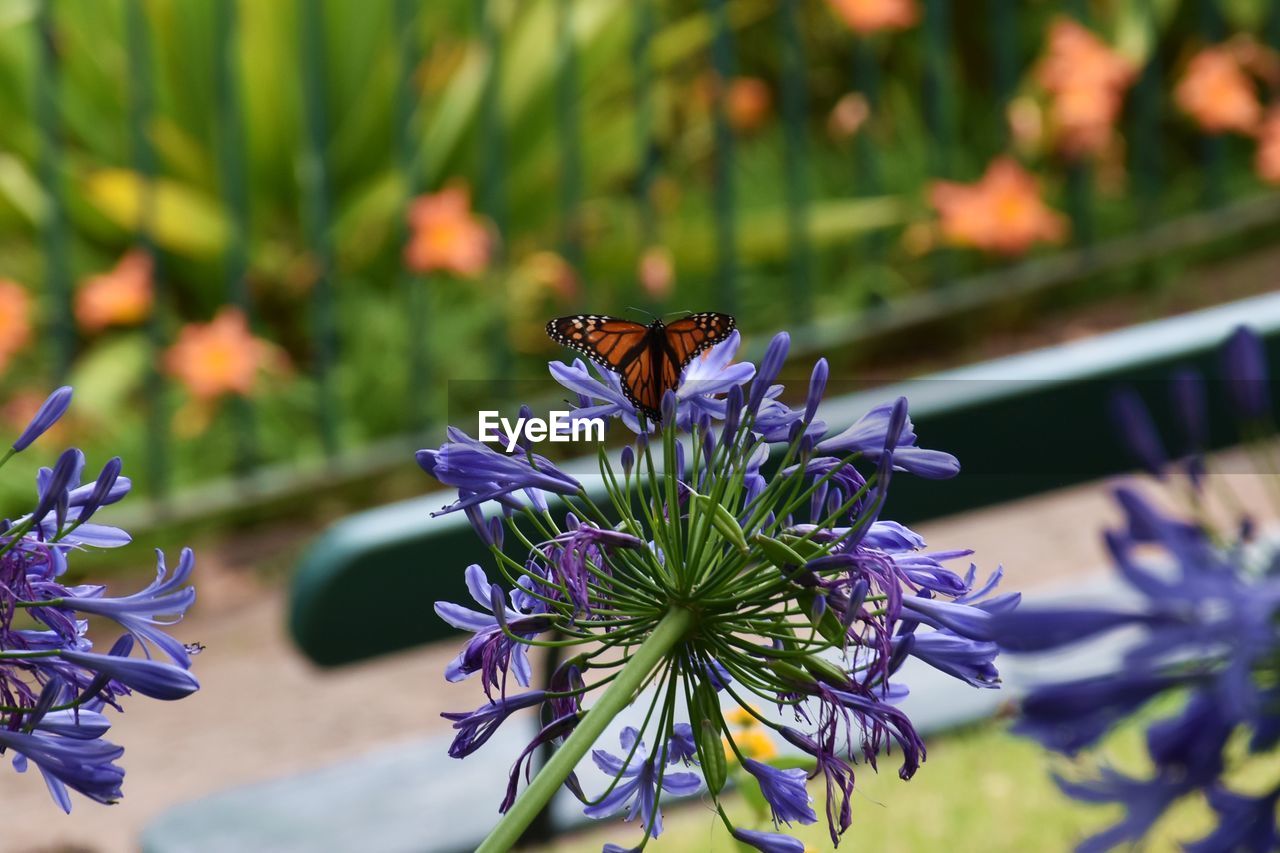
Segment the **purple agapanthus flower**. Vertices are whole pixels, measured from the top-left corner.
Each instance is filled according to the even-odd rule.
[[[1257,333],[1243,326],[1236,329],[1223,346],[1221,355],[1222,375],[1227,387],[1230,399],[1238,417],[1245,421],[1253,421],[1268,417],[1271,411],[1269,384],[1270,380],[1264,343]]]
[[[541,704],[547,697],[546,691],[536,690],[514,696],[504,696],[493,699],[469,713],[444,712],[440,715],[453,722],[453,728],[459,732],[449,748],[449,756],[456,758],[465,757],[483,746],[512,713]]]
[[[667,759],[669,764],[682,763],[687,766],[696,762],[697,751],[691,726],[687,723],[675,723],[672,729],[672,736],[668,742]]]
[[[117,644],[108,655],[71,650],[62,651],[60,657],[102,678],[106,678],[125,686],[137,693],[156,699],[173,700],[184,698],[197,690],[200,685],[187,668],[154,660],[128,657],[132,644],[132,638],[126,635],[127,642]]]
[[[694,794],[701,788],[702,780],[697,774],[670,770],[665,767],[667,760],[664,750],[655,755],[649,755],[643,743],[638,741],[639,733],[633,727],[625,727],[618,738],[623,752],[622,758],[600,749],[592,750],[592,759],[600,770],[617,780],[612,789],[585,809],[585,815],[598,819],[608,817],[629,806],[627,821],[639,817],[648,834],[653,837],[660,836],[662,829],[662,815],[657,803],[659,789],[671,795],[686,796]]]
[[[780,769],[749,758],[743,758],[742,767],[755,777],[759,785],[761,793],[770,806],[774,824],[796,821],[805,824],[816,822],[816,814],[810,804],[811,800],[806,789],[806,771],[798,768]]]
[[[99,803],[114,803],[122,797],[123,769],[114,762],[124,754],[123,748],[101,739],[60,736],[41,731],[25,733],[0,729],[0,746],[15,753],[15,769],[24,772],[28,761],[35,764],[41,773],[54,800],[65,812],[70,813],[72,805],[68,792],[69,788]]]
[[[1185,845],[1186,853],[1220,853],[1225,850],[1240,853],[1268,853],[1280,848],[1280,830],[1275,819],[1277,803],[1280,798],[1280,786],[1260,796],[1243,796],[1219,786],[1207,790],[1206,798],[1218,818],[1218,827],[1198,841]]]
[[[795,838],[784,834],[735,828],[732,833],[734,838],[759,850],[763,853],[803,853],[806,849],[804,843]]]
[[[903,612],[907,617],[939,629],[945,629],[965,638],[980,641],[990,641],[992,637],[991,626],[992,614],[980,605],[976,606],[937,599],[929,596],[906,596],[902,601]]]
[[[23,773],[32,763],[38,768],[55,803],[66,812],[72,810],[71,790],[103,804],[117,801],[121,796],[124,771],[117,762],[124,749],[104,739],[111,725],[104,711],[122,709],[122,700],[131,693],[163,700],[179,700],[200,687],[190,668],[191,650],[164,632],[190,608],[195,594],[189,583],[194,558],[185,550],[178,569],[169,577],[161,556],[156,581],[133,595],[111,597],[102,585],[64,585],[70,555],[85,549],[125,546],[131,539],[126,531],[90,520],[128,494],[131,484],[118,457],[107,460],[96,477],[82,483],[87,461],[79,449],[64,450],[53,467],[40,469],[36,476],[36,496],[32,512],[0,525],[0,707],[0,750],[11,755],[14,768]],[[29,447],[67,411],[73,392],[66,386],[52,394],[0,463]],[[89,633],[89,616],[109,621],[124,631],[105,655],[97,652]],[[143,644],[146,657],[130,657],[136,639]],[[165,660],[151,659],[152,648],[163,653]]]
[[[545,492],[566,495],[579,493],[581,485],[577,480],[561,471],[547,459],[537,455],[508,455],[493,447],[470,437],[460,430],[450,427],[448,431],[448,441],[437,450],[419,450],[416,457],[420,466],[441,482],[460,490],[460,499],[440,512],[455,511],[490,500],[509,501],[513,493],[523,490],[527,493]]]
[[[1156,706],[1177,701],[1179,709],[1145,724],[1149,771],[1135,776],[1107,766],[1094,776],[1058,780],[1062,789],[1077,800],[1123,805],[1126,814],[1118,823],[1082,842],[1079,851],[1104,851],[1139,842],[1172,805],[1186,797],[1206,796],[1220,823],[1187,851],[1275,850],[1277,839],[1276,791],[1246,795],[1230,788],[1238,770],[1253,762],[1274,763],[1274,750],[1280,739],[1280,693],[1276,689],[1280,653],[1280,551],[1271,537],[1254,537],[1254,518],[1242,517],[1222,531],[1209,526],[1215,491],[1205,488],[1206,467],[1200,453],[1208,441],[1206,399],[1199,375],[1184,370],[1174,377],[1170,395],[1175,413],[1182,417],[1192,498],[1185,512],[1173,513],[1129,485],[1114,492],[1124,522],[1103,536],[1119,577],[1129,589],[1124,601],[1080,606],[1056,605],[993,613],[988,624],[992,639],[1009,652],[1033,653],[1058,650],[1111,634],[1118,649],[1114,665],[1099,673],[1038,684],[1023,700],[1015,729],[1062,753],[1073,754],[1098,745],[1115,727]],[[1224,387],[1237,414],[1255,431],[1268,417],[1270,408],[1265,347],[1258,335],[1239,328],[1223,348]],[[1163,480],[1171,465],[1149,413],[1135,395],[1117,398],[1121,437],[1148,472]],[[1223,514],[1243,504],[1236,501]]]
[[[68,411],[73,395],[73,389],[69,386],[62,386],[54,391],[42,404],[27,426],[11,446],[14,452],[23,451],[58,421]]]
[[[188,583],[194,567],[194,555],[190,548],[183,548],[177,568],[169,576],[163,552],[157,551],[156,579],[142,591],[120,598],[105,597],[105,586],[82,586],[71,589],[76,611],[108,617],[119,623],[145,647],[150,644],[165,653],[172,662],[184,668],[189,667],[190,658],[186,647],[163,630],[178,622],[195,601],[195,589]]]
[[[461,653],[446,666],[445,678],[452,682],[461,681],[480,671],[486,694],[492,697],[491,687],[505,692],[505,675],[509,670],[521,686],[530,686],[531,672],[526,646],[507,637],[492,609],[491,585],[483,569],[475,563],[465,570],[466,585],[473,598],[486,612],[467,609],[451,602],[435,602],[435,612],[452,626],[475,634]],[[512,607],[506,608],[503,615],[508,631],[519,636],[532,638],[546,630],[549,625],[547,618],[540,611],[546,608],[536,599],[528,598],[518,605],[516,591],[511,594]]]
[[[838,753],[837,742],[839,731],[838,721],[836,715],[829,715],[824,725],[811,737],[791,727],[782,727],[780,733],[785,740],[814,759],[815,767],[809,778],[823,776],[827,793],[826,802],[826,815],[833,845],[839,845],[840,836],[852,823],[851,798],[854,790],[855,778],[852,764],[841,759]]]
[[[585,613],[591,610],[591,594],[589,588],[600,580],[599,576],[608,572],[606,556],[610,551],[645,547],[646,543],[637,537],[620,531],[602,529],[592,524],[574,524],[570,530],[541,545],[552,571],[552,580],[560,580],[574,605]]]
[[[877,461],[884,452],[894,404],[884,404],[873,409],[847,429],[838,434],[824,438],[816,445],[817,452],[839,455],[859,453],[871,461]],[[943,479],[955,476],[959,471],[959,461],[949,453],[915,447],[917,437],[909,417],[902,425],[894,443],[893,468],[930,479]]]
[[[501,585],[472,565],[465,576],[478,610],[440,602],[438,615],[472,635],[445,675],[453,681],[480,671],[491,702],[472,711],[448,715],[458,729],[450,754],[467,756],[518,710],[541,715],[536,733],[515,759],[499,809],[507,815],[489,838],[495,849],[510,844],[553,787],[535,779],[519,794],[536,751],[556,749],[554,780],[583,801],[591,818],[626,812],[645,829],[638,850],[661,831],[661,799],[703,790],[736,840],[765,851],[798,851],[804,845],[785,835],[735,827],[719,803],[728,779],[756,778],[777,824],[817,821],[806,781],[821,776],[827,785],[826,814],[833,842],[851,827],[855,766],[896,757],[900,778],[911,778],[925,759],[925,745],[899,702],[907,693],[899,667],[911,655],[976,688],[999,686],[989,621],[1017,605],[1017,595],[992,595],[1001,573],[980,584],[974,567],[962,575],[948,566],[972,553],[966,549],[929,550],[919,534],[882,516],[894,472],[946,478],[959,470],[954,456],[919,447],[905,397],[877,408],[848,430],[830,429],[820,408],[832,367],[821,358],[810,368],[802,406],[792,407],[779,380],[791,349],[784,332],[771,339],[758,366],[735,362],[741,338],[735,333],[694,360],[660,402],[661,422],[643,427],[616,374],[581,361],[550,365],[551,374],[577,398],[573,417],[615,417],[636,434],[613,462],[603,451],[590,491],[523,447],[510,457],[453,431],[445,447],[419,453],[420,464],[458,492],[456,503],[492,554]],[[758,701],[793,710],[795,726],[760,721],[813,758],[813,769],[773,767],[742,751],[725,722],[722,705],[748,707]],[[564,656],[544,689],[510,697],[501,688],[508,674],[529,687],[527,645],[553,646]],[[592,742],[624,705],[653,696],[642,730],[624,730],[621,755]],[[593,801],[570,768],[589,754],[610,780]],[[508,553],[515,542],[526,548],[523,559]]]
[[[1118,392],[1112,399],[1112,418],[1120,435],[1125,439],[1130,451],[1148,473],[1158,476],[1162,475],[1169,458],[1151,415],[1137,392],[1129,387]]]
[[[732,387],[742,386],[751,381],[755,374],[755,366],[747,362],[735,362],[741,341],[739,332],[735,330],[722,342],[691,362],[685,369],[676,391],[680,428],[687,429],[703,414],[717,420],[725,420],[728,408],[725,396]]]
[[[1087,839],[1077,846],[1077,853],[1103,853],[1118,846],[1139,841],[1174,802],[1192,790],[1192,786],[1179,779],[1158,776],[1150,780],[1136,779],[1109,767],[1102,769],[1098,778],[1086,781],[1071,781],[1058,777],[1056,780],[1060,788],[1074,798],[1089,803],[1116,803],[1126,807],[1126,816],[1117,824]]]
[[[946,630],[913,632],[910,654],[937,669],[976,687],[989,688],[999,687],[1000,677],[994,663],[1000,649],[994,642],[982,642],[963,637]]]

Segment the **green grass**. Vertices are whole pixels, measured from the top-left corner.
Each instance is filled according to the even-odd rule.
[[[1120,816],[1119,808],[1078,805],[1060,794],[1049,776],[1053,768],[1069,775],[1073,769],[1070,763],[1049,755],[1032,742],[1007,734],[1003,723],[993,723],[930,741],[928,760],[911,782],[898,780],[894,756],[885,757],[879,775],[864,767],[859,771],[853,805],[853,822],[839,849],[883,853],[947,850],[951,853],[983,853],[1068,850],[1085,837],[1109,825]],[[663,835],[645,849],[652,851],[737,851],[737,847],[706,803],[665,810]],[[1186,803],[1165,817],[1144,849],[1151,851],[1178,850],[1178,843],[1202,836],[1211,824],[1207,809],[1201,802]],[[574,853],[599,850],[605,840],[625,845],[637,842],[640,834],[633,825],[612,823],[538,849],[538,853]],[[816,825],[793,828],[812,851],[833,850],[821,813],[825,795],[820,780],[809,784],[821,820]],[[1141,731],[1133,730],[1117,735],[1106,754],[1124,768],[1140,767]],[[729,816],[748,828],[767,828],[751,823],[753,810],[743,796],[734,794],[725,799]]]

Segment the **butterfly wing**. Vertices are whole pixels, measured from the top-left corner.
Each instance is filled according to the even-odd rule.
[[[562,345],[575,350],[612,371],[622,373],[627,364],[634,360],[647,348],[649,340],[649,327],[629,321],[603,315],[582,314],[553,319],[546,326],[547,335]]]
[[[681,370],[698,354],[726,339],[736,326],[735,318],[730,315],[713,312],[693,314],[667,325],[664,330],[664,349],[668,359],[672,362],[677,382]]]

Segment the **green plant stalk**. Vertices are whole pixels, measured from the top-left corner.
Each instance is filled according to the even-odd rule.
[[[570,736],[538,773],[523,794],[477,849],[477,853],[500,853],[511,848],[616,716],[629,705],[648,676],[687,633],[693,622],[693,613],[681,607],[673,607],[635,651],[614,680],[586,714]]]

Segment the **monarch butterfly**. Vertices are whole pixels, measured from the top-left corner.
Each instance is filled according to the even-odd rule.
[[[545,329],[553,340],[577,351],[620,375],[622,388],[628,399],[641,412],[656,422],[661,421],[660,406],[664,393],[677,386],[683,368],[701,352],[727,338],[736,326],[735,318],[726,314],[708,312],[691,314],[668,325],[657,319],[646,325],[604,315],[582,314],[552,319]]]

